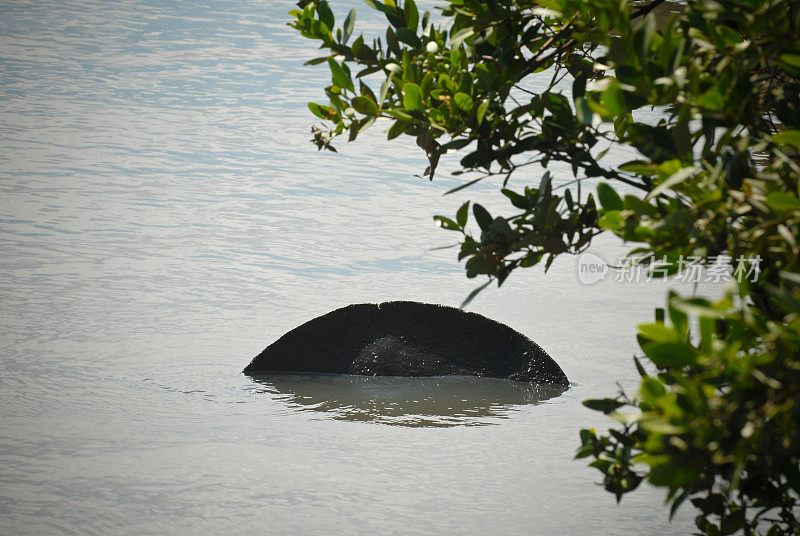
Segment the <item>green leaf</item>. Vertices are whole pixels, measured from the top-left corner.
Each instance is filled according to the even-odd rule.
[[[423,94],[430,94],[432,87],[433,89],[434,78],[434,74],[431,72],[427,72],[423,77],[423,78],[419,85]]]
[[[396,32],[390,27],[388,27],[386,33],[387,51],[395,54],[399,57],[401,54],[398,39]],[[387,17],[389,16],[387,13]]]
[[[622,200],[613,188],[608,184],[604,182],[599,183],[597,188],[598,198],[604,210],[621,210],[625,208]]]
[[[643,162],[639,161],[632,161],[626,163],[619,166],[619,169],[622,171],[633,173],[644,176],[652,176],[657,174],[657,166]]]
[[[573,89],[573,100],[577,102],[577,99],[584,96],[586,91],[586,86],[587,78],[585,73],[581,73],[581,74],[577,76],[573,82],[572,91]]]
[[[414,119],[412,116],[401,109],[392,109],[387,111],[388,114],[397,119],[401,119],[401,120],[410,122]]]
[[[476,117],[478,125],[481,125],[489,106],[489,100],[483,100],[479,106],[477,110]]]
[[[462,228],[466,225],[468,218],[468,212],[470,201],[466,201],[458,210],[456,216],[456,220],[459,226]]]
[[[329,119],[328,115],[320,105],[312,102],[309,102],[307,106],[312,113],[318,117],[322,119]]]
[[[390,74],[384,81],[381,86],[379,96],[380,101],[378,105],[383,106],[387,96],[389,88],[390,88],[393,75]]]
[[[340,64],[332,58],[327,61],[331,70],[333,84],[344,89],[353,89],[353,85],[349,75],[344,70]]]
[[[416,32],[418,24],[419,16],[417,7],[414,0],[405,0],[404,12],[406,21],[406,25],[409,30]]]
[[[671,175],[664,181],[657,186],[646,196],[646,201],[655,198],[662,193],[696,174],[698,169],[692,166],[689,166],[681,169]]]
[[[800,131],[796,130],[785,130],[776,134],[771,137],[771,141],[775,143],[780,143],[789,145],[793,147],[798,150],[800,150]]]
[[[468,94],[461,92],[457,92],[454,97],[454,100],[458,108],[466,112],[470,112],[474,104],[472,98]]]
[[[324,56],[326,57],[320,57],[316,58],[306,61],[303,65],[311,66],[316,65],[322,63],[326,61],[331,57],[327,56]]]
[[[363,0],[365,4],[374,9],[385,13],[385,9],[382,3],[379,3],[374,0]]]
[[[718,86],[714,86],[697,98],[696,105],[710,111],[722,111],[725,105],[723,97]]]
[[[375,122],[375,117],[368,116],[359,120],[355,121],[351,124],[350,131],[350,135],[349,140],[351,141],[355,140],[358,134],[365,130]]]
[[[635,445],[635,440],[630,436],[624,434],[614,429],[610,429],[609,432],[619,443],[626,446],[631,447]]]
[[[320,21],[326,25],[329,30],[333,30],[335,21],[334,16],[329,6],[328,2],[323,0],[323,1],[318,3],[316,9],[319,16]]]
[[[650,432],[666,435],[676,435],[686,433],[686,427],[684,426],[673,425],[664,418],[652,418],[650,419],[642,419],[640,422],[640,426]]]
[[[359,81],[361,95],[368,97],[374,102],[377,102],[377,98],[371,88],[362,81]]]
[[[590,125],[593,120],[593,111],[586,97],[582,96],[575,98],[576,116],[577,120],[582,124],[586,125]]]
[[[493,219],[490,229],[494,232],[499,235],[503,235],[508,237],[513,236],[514,232],[511,228],[506,219],[502,217],[498,216]]]
[[[480,204],[474,203],[473,206],[473,213],[478,224],[482,231],[488,231],[490,228],[492,222],[492,218],[488,211]]]
[[[690,493],[688,490],[682,493],[678,498],[674,500],[670,508],[669,518],[671,522],[674,516],[681,504],[689,497]]]
[[[601,228],[613,231],[621,230],[624,226],[624,219],[622,218],[621,211],[617,210],[613,210],[604,213],[598,220],[598,224]]]
[[[351,102],[352,107],[358,112],[368,116],[376,116],[380,114],[379,109],[376,103],[372,99],[367,96],[361,96],[353,98]]]
[[[625,208],[631,210],[640,215],[656,216],[658,213],[657,208],[638,197],[633,195],[626,195],[624,199]]]
[[[720,530],[719,534],[722,536],[726,536],[731,535],[739,531],[745,525],[745,512],[742,510],[738,510],[723,518],[720,526]]]
[[[461,230],[458,224],[452,220],[446,217],[442,216],[434,216],[434,220],[438,226],[448,230]]]
[[[387,137],[388,140],[391,140],[399,136],[409,128],[410,124],[409,122],[404,120],[398,119],[392,125],[388,130]]]
[[[367,51],[367,52],[371,51],[370,46],[365,48],[364,43],[363,35],[359,35],[354,41],[351,47],[351,50],[355,58],[362,58],[362,51]]]
[[[778,60],[781,65],[789,71],[795,74],[800,73],[800,54],[795,54],[786,53],[779,55]]]
[[[774,192],[767,195],[766,203],[773,211],[787,211],[800,209],[800,199],[797,197],[791,194],[783,192]]]
[[[494,280],[490,278],[487,282],[481,285],[472,291],[465,299],[461,304],[459,308],[463,309],[483,290]]]
[[[725,314],[721,311],[710,306],[705,300],[695,299],[686,300],[675,298],[670,301],[670,306],[686,315],[692,315],[703,318],[724,318]]]
[[[543,175],[540,181],[539,186],[539,202],[540,204],[546,201],[549,201],[550,196],[552,192],[552,177],[550,172],[546,171]]]
[[[656,27],[656,22],[654,14],[650,13],[646,17],[639,31],[642,37],[641,42],[641,46],[640,57],[646,61],[650,56],[650,47]]]
[[[395,0],[385,0],[384,5],[384,12],[389,23],[396,28],[400,28],[404,26],[401,16],[402,16],[402,11],[398,9],[397,5]]]
[[[779,55],[779,59],[783,62],[800,68],[800,54],[792,54],[787,53]]]
[[[687,366],[696,364],[697,354],[694,348],[682,343],[670,342],[664,342],[644,346],[643,351],[654,364],[660,368],[681,368]]]
[[[356,77],[359,78],[369,75],[382,70],[383,69],[379,66],[372,66],[374,67],[369,67],[362,70],[357,73]],[[359,38],[360,39],[361,35]]]
[[[398,38],[401,42],[405,43],[414,48],[417,49],[421,48],[421,42],[419,38],[416,34],[416,32],[404,27],[398,28],[397,33]]]
[[[455,151],[460,149],[470,144],[474,140],[467,138],[460,139],[455,139],[445,144],[440,147],[440,152],[443,154],[451,151]]]
[[[624,424],[630,424],[636,422],[641,418],[642,414],[641,412],[633,411],[614,411],[609,414],[610,418],[615,421]]]
[[[640,376],[640,377],[644,378],[649,377],[649,376],[646,371],[640,360],[635,356],[633,357],[636,369]]]
[[[457,49],[467,38],[471,37],[474,33],[474,28],[468,27],[469,28],[464,28],[451,35],[450,48],[453,49]]]
[[[654,377],[649,376],[642,378],[640,389],[643,399],[651,402],[667,393],[667,391],[663,383]]]
[[[511,190],[507,189],[501,189],[501,193],[507,197],[511,201],[512,205],[518,208],[525,210],[532,208],[532,202],[529,198]]]
[[[670,321],[677,331],[685,336],[688,331],[688,315],[677,307],[678,303],[681,301],[677,294],[671,291],[669,294],[668,309],[668,313]]]
[[[625,403],[612,398],[605,398],[601,399],[593,399],[583,400],[582,403],[585,407],[596,411],[600,411],[607,415],[619,408],[625,405]]]
[[[411,111],[415,111],[424,109],[424,106],[420,87],[414,83],[406,83],[403,87],[403,103],[405,108]]]
[[[615,117],[626,113],[625,99],[619,82],[614,81],[602,93],[600,102],[602,106],[606,108],[611,115]]]
[[[705,317],[700,317],[698,320],[700,335],[701,333],[701,350],[705,353],[710,353],[712,350],[712,344],[714,336],[716,324],[716,319]]]
[[[689,105],[685,104],[682,109],[677,122],[674,127],[672,135],[676,148],[680,154],[689,157],[692,155],[692,150],[691,133],[689,128],[689,124],[691,117],[691,109]]]
[[[662,323],[651,323],[649,324],[643,324],[639,326],[640,333],[646,338],[655,342],[678,342],[680,339],[680,335],[672,328]]]
[[[351,9],[346,18],[343,27],[343,35],[342,42],[346,43],[349,39],[353,32],[356,15],[356,9]]]

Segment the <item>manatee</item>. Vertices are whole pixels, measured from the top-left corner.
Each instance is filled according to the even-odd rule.
[[[406,301],[396,301],[377,304],[356,304],[347,306],[313,319],[288,332],[264,349],[242,372],[249,375],[278,372],[348,374],[378,376],[433,376],[456,375],[480,376],[548,384],[566,389],[569,385],[568,379],[560,367],[540,346],[512,328],[478,314],[446,306]]]

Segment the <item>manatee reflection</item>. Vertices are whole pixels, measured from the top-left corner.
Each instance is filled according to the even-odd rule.
[[[324,417],[339,420],[360,421],[405,426],[447,426],[496,424],[495,420],[506,418],[520,406],[538,403],[561,394],[564,388],[500,379],[465,376],[409,377],[271,373],[254,375],[250,378],[259,384],[261,392],[269,393],[292,409],[324,413]]]

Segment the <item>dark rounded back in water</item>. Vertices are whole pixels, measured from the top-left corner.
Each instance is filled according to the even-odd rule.
[[[546,383],[568,387],[568,379],[557,363],[538,345],[510,327],[477,314],[446,306],[403,301],[378,304],[356,304],[347,306],[313,319],[288,332],[261,352],[243,371],[247,374],[266,372],[299,372],[394,376],[473,375]]]

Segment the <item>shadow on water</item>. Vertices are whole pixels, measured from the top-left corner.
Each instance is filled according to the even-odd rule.
[[[258,391],[269,394],[294,410],[323,413],[325,418],[413,427],[434,427],[475,426],[497,424],[497,419],[505,419],[525,405],[534,405],[560,395],[564,388],[501,379],[466,376],[404,377],[321,374],[301,374],[271,373],[249,376],[258,386]]]

